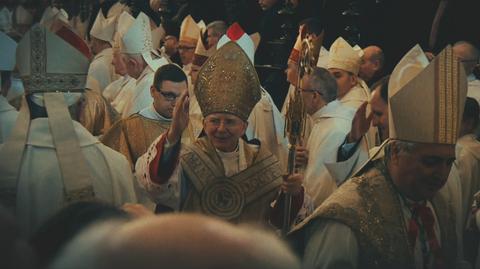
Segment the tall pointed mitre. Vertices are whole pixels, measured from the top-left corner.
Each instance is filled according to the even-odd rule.
[[[425,56],[420,54],[421,49],[413,48],[396,67],[391,76],[389,86],[389,118],[390,138],[411,142],[443,144],[455,144],[459,134],[467,90],[467,80],[465,71],[454,55],[451,46],[448,46],[430,63],[426,67],[419,71],[420,67],[425,64]]]
[[[68,13],[63,9],[57,9],[56,7],[52,7],[48,6],[44,11],[41,18],[40,23],[40,24],[44,25],[47,29],[51,29],[53,23],[57,20],[59,20],[63,22],[68,25],[69,23],[68,17]]]
[[[141,11],[135,19],[129,14],[127,12],[123,12],[119,19],[121,23],[118,28],[120,36],[120,44],[121,52],[127,54],[141,54],[146,63],[154,70],[157,70],[161,65],[169,63],[164,58],[156,59],[152,58],[153,49],[151,31],[150,20],[148,16]]]
[[[219,48],[204,64],[199,72],[194,91],[204,117],[213,113],[229,113],[237,116],[246,122],[252,110],[261,97],[260,83],[256,72],[251,60],[240,46],[235,42],[230,41]]]
[[[318,67],[327,68],[329,59],[329,51],[325,48],[322,45],[319,52],[319,54],[316,66]]]
[[[179,42],[184,42],[190,44],[193,46],[197,45],[199,34],[200,36],[200,29],[199,25],[195,22],[191,16],[190,14],[183,19],[182,24],[181,23]]]
[[[160,47],[161,40],[165,37],[166,33],[166,32],[164,28],[161,24],[157,27],[156,25],[152,24],[151,26],[152,46],[154,50],[159,49]]]
[[[107,19],[104,16],[102,10],[99,10],[99,11],[96,18],[94,23],[90,31],[90,35],[98,39],[111,43],[113,43],[114,35],[116,27],[116,23],[117,17],[111,17]]]
[[[26,95],[36,95],[41,96],[42,104],[47,110],[49,125],[65,189],[65,201],[69,201],[93,198],[94,194],[89,169],[80,147],[67,107],[69,95],[74,95],[84,90],[85,83],[89,64],[89,60],[77,48],[72,46],[57,35],[48,31],[45,27],[38,24],[32,27],[22,38],[18,45],[16,55],[17,66],[25,88]],[[0,150],[0,172],[2,179],[0,183],[1,200],[7,202],[9,206],[15,206],[15,200],[18,176],[20,172],[22,158],[28,134],[30,119],[29,107],[24,100],[15,125],[11,134],[4,145]]]
[[[254,57],[256,49],[260,40],[260,35],[257,33],[255,33],[250,36],[244,32],[242,28],[239,24],[235,22],[228,28],[226,32],[219,40],[217,44],[217,50],[228,42],[233,41],[237,43],[244,51],[253,64],[254,62]]]
[[[13,20],[14,25],[31,25],[33,22],[33,18],[32,14],[21,5],[19,5],[15,10]]]
[[[205,34],[202,30],[199,35],[197,43],[194,54],[192,64],[198,66],[202,66],[208,58],[212,55],[213,55],[216,50],[216,47],[212,47],[208,49],[206,49],[207,45]]]
[[[335,68],[343,70],[358,75],[360,64],[360,57],[359,53],[350,46],[350,44],[341,37],[338,37],[335,41],[331,46],[329,53],[329,61],[326,68]]]
[[[14,69],[15,65],[15,54],[17,46],[17,43],[11,38],[6,34],[4,32],[0,32],[0,70],[3,71],[11,71]]]

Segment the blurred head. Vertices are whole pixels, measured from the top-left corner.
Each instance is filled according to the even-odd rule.
[[[323,26],[320,20],[316,18],[312,17],[302,20],[298,25],[303,26],[303,30],[304,30],[306,35],[305,37],[311,39],[314,44],[322,37],[323,27]]]
[[[21,236],[15,219],[7,209],[0,205],[0,238],[3,240],[0,240],[0,268],[9,269],[24,269],[37,268],[36,259],[34,252],[24,239]]]
[[[341,69],[335,68],[329,68],[328,70],[332,76],[336,79],[337,85],[337,98],[340,99],[344,97],[354,86],[356,86],[358,81],[357,76],[350,72]]]
[[[434,196],[445,184],[449,175],[451,167],[455,159],[455,145],[441,144],[417,143],[413,143],[397,140],[393,140],[387,145],[386,154],[388,171],[396,188],[404,195],[410,199],[417,201],[432,199]]]
[[[455,43],[453,47],[453,51],[454,53],[462,63],[464,67],[467,74],[467,75],[471,74],[479,59],[479,50],[472,44],[466,41],[460,41],[456,43]]]
[[[460,137],[469,134],[474,133],[479,123],[479,114],[480,112],[479,105],[476,99],[467,96],[466,100],[462,120],[461,126]]]
[[[150,89],[151,95],[153,99],[153,105],[156,111],[162,116],[169,119],[172,118],[174,108],[178,97],[186,91],[188,86],[187,83],[187,78],[182,69],[175,64],[168,64],[160,67],[155,73],[154,82]]]
[[[113,52],[112,65],[114,66],[114,70],[116,74],[123,76],[125,76],[127,73],[128,75],[126,65],[123,58],[122,53],[120,53],[120,51],[116,49],[114,49]]]
[[[222,35],[226,34],[227,27],[226,23],[223,21],[214,21],[207,25],[207,45],[208,45],[207,49],[214,47],[216,47],[217,44]]]
[[[238,145],[238,141],[245,133],[248,123],[244,121],[239,117],[235,115],[228,113],[213,113],[206,116],[203,121],[203,127],[206,134],[208,138],[212,143],[215,148],[221,151],[226,152],[231,152],[235,151]]]
[[[164,43],[165,53],[170,56],[172,56],[177,53],[179,44],[178,43],[178,38],[175,36],[171,35],[167,35],[164,39]]]
[[[77,202],[69,205],[58,212],[44,223],[34,234],[31,238],[31,243],[38,254],[39,258],[39,262],[42,267],[48,265],[56,256],[63,247],[78,234],[79,234],[90,225],[97,222],[115,219],[122,220],[128,220],[129,218],[125,212],[111,205],[95,201],[82,202]]]
[[[306,111],[309,115],[312,115],[319,110],[324,106],[330,102],[336,99],[337,91],[337,85],[335,80],[325,68],[315,67],[311,74],[307,75],[302,78],[301,91]]]
[[[239,227],[217,219],[201,215],[187,214],[164,214],[154,217],[144,218],[112,228],[109,237],[103,236],[107,242],[103,243],[97,240],[96,244],[90,244],[90,249],[95,249],[98,254],[87,260],[86,264],[95,266],[89,268],[96,269],[131,268],[146,269],[162,267],[173,269],[207,269],[220,268],[243,269],[296,269],[300,268],[298,261],[285,244],[274,234],[252,227]],[[81,268],[75,261],[82,261],[82,252],[75,253],[75,249],[87,250],[88,243],[78,240],[71,245],[53,268],[61,268],[66,265],[72,264],[72,269]],[[94,232],[91,228],[85,237],[93,237]],[[97,233],[105,234],[103,226]],[[97,262],[87,262],[93,258]]]
[[[192,44],[187,42],[181,41],[179,43],[178,50],[180,55],[181,61],[183,65],[187,65],[191,63],[193,60],[194,53],[196,46],[196,44]]]
[[[384,64],[384,56],[383,52],[380,47],[374,46],[369,46],[363,49],[364,54],[361,61],[359,72],[359,77],[363,79],[363,80],[367,82],[371,80],[374,76],[382,71]]]
[[[144,70],[147,66],[147,64],[143,58],[141,54],[128,54],[122,53],[123,60],[126,66],[127,72],[132,78],[138,79]]]
[[[200,70],[201,66],[195,65],[197,64],[192,64],[191,67],[189,74],[191,78],[191,81],[192,85],[195,85],[198,74],[198,73]]]
[[[268,10],[274,6],[279,0],[258,0],[258,2],[263,11]]]
[[[109,42],[95,38],[96,37],[91,36],[90,46],[91,48],[92,53],[95,55],[103,51],[104,49],[111,48],[111,44]]]
[[[388,86],[389,76],[386,76],[372,86],[373,91],[371,97],[370,104],[373,116],[372,121],[372,125],[378,128],[380,135],[382,141],[386,140],[389,136],[388,111]]]

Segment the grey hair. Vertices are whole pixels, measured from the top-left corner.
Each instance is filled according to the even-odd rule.
[[[457,42],[456,42],[453,47],[467,47],[468,49],[469,54],[469,58],[474,59],[478,59],[480,56],[480,51],[471,43],[467,41],[462,40]]]
[[[329,73],[327,69],[319,67],[314,67],[310,75],[312,80],[312,84],[315,90],[321,94],[325,102],[329,103],[337,98],[337,84],[335,78]]]
[[[226,33],[227,29],[227,26],[225,22],[220,20],[219,20],[211,22],[207,25],[206,29],[212,29],[213,33],[214,33],[218,36],[221,36]]]
[[[389,161],[391,157],[392,153],[392,146],[395,145],[398,152],[398,154],[406,154],[410,153],[416,148],[417,144],[418,143],[404,141],[400,140],[390,140],[385,147],[385,157],[386,161]]]

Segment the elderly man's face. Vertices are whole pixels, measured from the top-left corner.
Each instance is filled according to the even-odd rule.
[[[116,49],[114,49],[113,52],[112,64],[114,67],[114,69],[115,73],[120,75],[123,76],[127,74],[127,70],[125,62],[124,62],[122,54]]]
[[[211,28],[207,30],[207,37],[208,49],[214,47],[216,47],[218,42],[220,38],[220,35],[214,32]]]
[[[203,122],[204,130],[207,136],[214,146],[217,149],[224,152],[231,152],[235,150],[238,144],[239,139],[244,135],[247,127],[247,123],[238,117],[232,114],[226,113],[212,113],[205,118]]]
[[[379,61],[374,59],[374,55],[376,52],[373,48],[369,47],[368,47],[363,50],[364,52],[361,63],[359,71],[359,77],[366,81],[370,81],[375,75],[376,73],[380,68],[380,63]]]
[[[178,48],[181,60],[183,65],[187,65],[191,63],[193,60],[194,53],[196,46],[187,42],[180,41],[179,46]]]
[[[389,169],[393,181],[399,191],[409,198],[417,201],[431,199],[445,184],[449,175],[451,167],[455,159],[455,145],[429,144],[423,144],[418,144],[411,152],[399,151],[395,144],[392,146],[391,159]]]

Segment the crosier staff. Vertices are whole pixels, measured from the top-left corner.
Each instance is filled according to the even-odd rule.
[[[287,172],[289,176],[295,172],[295,153],[297,144],[303,139],[305,128],[306,112],[300,90],[302,87],[301,83],[302,79],[306,74],[310,74],[316,64],[313,54],[313,46],[309,40],[305,38],[302,43],[298,65],[298,74],[297,85],[295,85],[295,91],[293,96],[289,99],[286,112],[285,135],[288,136],[289,146]],[[282,231],[282,235],[286,235],[290,228],[291,217],[292,195],[290,194],[285,194],[285,200],[283,220]]]

